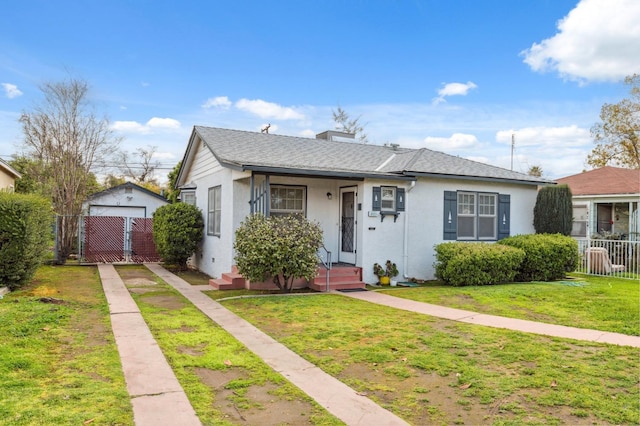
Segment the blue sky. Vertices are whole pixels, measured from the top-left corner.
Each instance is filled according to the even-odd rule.
[[[272,133],[308,136],[333,128],[331,111],[340,106],[363,123],[371,144],[395,143],[412,148],[425,147],[507,168],[511,168],[511,134],[515,135],[514,170],[525,172],[533,165],[540,166],[548,179],[574,174],[586,169],[585,158],[594,146],[588,130],[597,121],[602,103],[616,102],[626,95],[623,76],[640,72],[640,2],[633,0],[436,0],[210,1],[22,1],[3,4],[0,21],[0,157],[6,159],[20,151],[21,131],[17,118],[41,99],[39,84],[74,77],[86,79],[92,87],[92,100],[109,118],[116,133],[124,137],[122,149],[132,151],[139,147],[157,146],[157,159],[170,168],[182,158],[193,124],[257,131],[270,122]]]

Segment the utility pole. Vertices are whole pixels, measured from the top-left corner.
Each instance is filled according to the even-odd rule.
[[[515,138],[515,134],[513,133],[512,132],[511,150],[511,172],[513,169],[513,160],[514,154]]]

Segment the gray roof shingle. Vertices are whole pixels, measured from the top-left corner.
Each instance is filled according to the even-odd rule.
[[[504,180],[535,184],[550,183],[543,179],[427,149],[410,149],[350,142],[334,141],[200,126],[195,126],[194,131],[209,148],[221,163],[235,166],[250,170],[258,168],[288,170],[293,173],[320,172],[328,174],[332,172],[366,176],[394,177],[422,175],[440,175],[445,176]]]

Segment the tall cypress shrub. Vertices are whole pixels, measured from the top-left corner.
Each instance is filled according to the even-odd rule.
[[[0,287],[6,286],[13,290],[19,288],[30,280],[37,269],[45,259],[52,240],[52,227],[54,217],[51,202],[39,196],[11,193],[0,191]]]
[[[567,185],[544,186],[538,191],[536,203],[534,209],[534,228],[536,233],[562,234],[567,236],[571,235],[573,217],[572,200],[572,193]]]

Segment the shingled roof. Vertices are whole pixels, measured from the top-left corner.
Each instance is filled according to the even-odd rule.
[[[545,184],[552,183],[544,179],[427,149],[410,149],[395,147],[289,136],[199,126],[195,126],[191,140],[185,156],[186,160],[196,135],[200,138],[222,165],[239,169],[278,173],[361,178],[370,177],[405,179],[414,179],[418,176],[464,177],[471,179],[508,181],[527,184]]]
[[[640,169],[629,169],[606,166],[601,168],[592,170],[558,179],[556,183],[568,185],[573,195],[607,195],[640,194]]]

